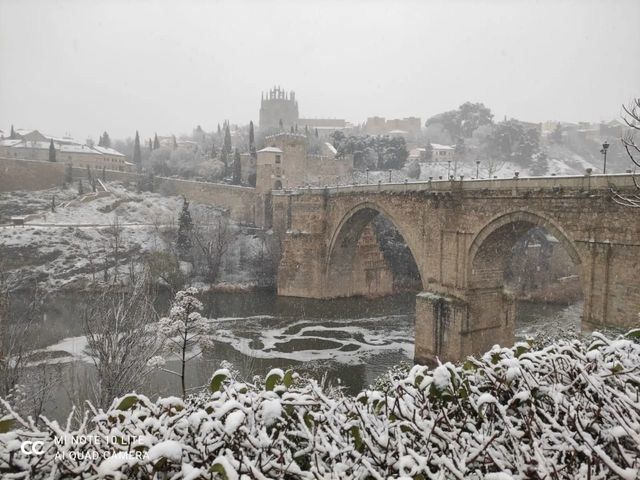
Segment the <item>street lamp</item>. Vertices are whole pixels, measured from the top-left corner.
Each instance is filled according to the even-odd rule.
[[[392,179],[392,170],[390,169],[388,170],[389,176],[389,183],[391,183]]]
[[[477,165],[476,174],[476,179],[479,179],[479,170],[480,160],[476,160],[476,167]]]
[[[366,168],[366,184],[368,184],[369,176],[369,168]]]
[[[603,158],[604,162],[603,167],[603,174],[606,174],[606,165],[607,155],[607,151],[609,147],[609,143],[605,140],[606,141],[602,144],[602,148],[600,151],[601,154],[603,154]]]
[[[450,177],[451,164],[451,160],[448,160],[448,175],[446,176]]]

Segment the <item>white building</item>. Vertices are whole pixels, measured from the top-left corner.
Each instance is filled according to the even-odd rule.
[[[36,130],[15,130],[15,139],[0,139],[0,157],[15,159],[49,161],[49,150],[52,140],[56,151],[56,162],[71,164],[76,167],[90,167],[96,169],[103,169],[121,171],[133,171],[134,164],[128,162],[125,155],[111,148],[96,146],[90,146],[67,137],[59,138],[44,135]]]

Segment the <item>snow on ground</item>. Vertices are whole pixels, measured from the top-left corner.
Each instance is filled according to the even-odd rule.
[[[19,213],[35,214],[23,228],[6,225],[0,226],[0,249],[4,267],[9,271],[9,283],[15,288],[32,287],[36,282],[42,288],[49,290],[78,286],[102,278],[105,259],[112,257],[114,239],[112,226],[116,220],[122,228],[121,247],[121,272],[126,275],[128,259],[148,252],[168,249],[163,232],[176,227],[178,215],[182,207],[182,197],[169,197],[147,192],[137,193],[126,188],[120,183],[113,182],[107,184],[108,193],[101,192],[102,197],[94,198],[92,193],[78,198],[76,188],[28,192],[12,192],[0,194],[0,209],[6,217]],[[191,203],[190,210],[194,219],[199,215],[217,215],[218,210],[212,206]],[[51,212],[51,199],[55,196],[58,206]],[[250,249],[245,243],[251,240],[244,240],[238,243]]]

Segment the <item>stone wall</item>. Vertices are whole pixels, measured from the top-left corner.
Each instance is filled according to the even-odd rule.
[[[155,177],[155,186],[157,191],[167,195],[183,195],[190,201],[211,205],[228,210],[231,218],[239,223],[251,225],[255,224],[255,215],[257,199],[254,188],[160,177]],[[49,162],[0,158],[0,192],[19,190],[41,190],[60,186],[64,183],[66,164],[58,162]],[[144,176],[134,173],[105,170],[105,180],[136,183]],[[87,172],[85,168],[72,168],[73,178],[86,178]],[[102,170],[94,171],[95,176],[102,178]]]
[[[368,288],[364,282],[357,288],[341,280],[353,266],[355,245],[364,226],[379,213],[388,218],[403,237],[417,264],[425,292],[450,300],[455,307],[452,315],[441,309],[441,302],[430,302],[420,307],[417,322],[425,322],[417,335],[440,328],[437,342],[431,337],[417,338],[416,357],[420,362],[428,359],[422,355],[454,360],[463,355],[485,351],[493,342],[508,343],[513,334],[514,314],[512,300],[503,294],[506,261],[518,239],[532,228],[539,227],[556,237],[573,262],[580,280],[584,301],[582,330],[613,326],[625,328],[637,326],[640,308],[640,223],[637,210],[617,204],[612,197],[611,188],[630,194],[636,193],[631,175],[584,176],[468,181],[447,181],[384,185],[370,185],[299,190],[290,192],[273,192],[273,204],[280,206],[273,225],[288,225],[278,277],[278,294],[317,298],[332,298]]]

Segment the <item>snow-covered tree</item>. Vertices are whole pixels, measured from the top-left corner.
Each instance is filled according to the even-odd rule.
[[[208,345],[211,332],[210,322],[199,313],[203,308],[202,304],[196,297],[199,291],[195,288],[191,287],[185,290],[177,292],[168,316],[161,319],[159,323],[159,331],[166,340],[165,347],[180,358],[180,371],[175,371],[162,367],[159,358],[156,365],[163,371],[179,376],[181,380],[182,397],[186,398],[186,364],[201,354],[204,346]]]

